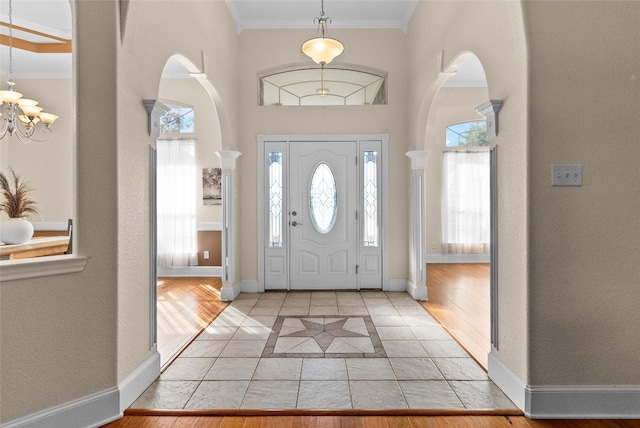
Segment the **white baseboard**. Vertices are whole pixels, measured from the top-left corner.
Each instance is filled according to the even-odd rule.
[[[160,374],[160,354],[156,351],[148,359],[121,382],[119,386],[120,392],[120,411],[122,412],[127,408],[157,379]]]
[[[491,379],[527,417],[535,419],[635,419],[640,418],[640,386],[528,386],[491,352],[488,361],[488,374]]]
[[[197,231],[222,231],[222,226],[223,226],[222,222],[198,222],[196,228],[197,226]]]
[[[0,425],[0,428],[45,428],[58,427],[73,428],[100,427],[122,417],[123,411],[127,408],[153,383],[160,373],[160,354],[156,352],[135,370],[117,387],[83,397],[79,399],[16,419]]]
[[[229,283],[223,283],[222,287],[220,291],[220,297],[221,301],[233,301],[243,291],[241,283],[239,282],[233,284]]]
[[[250,293],[256,293],[261,291],[258,288],[258,282],[255,280],[244,280],[239,283],[241,287],[241,292]]]
[[[524,411],[526,416],[535,419],[633,419],[640,418],[640,386],[529,386],[526,390],[526,407]]]
[[[501,361],[497,357],[492,351],[488,356],[488,376],[507,396],[518,408],[524,411],[526,398],[525,396],[526,384]]]
[[[118,388],[112,388],[101,392],[83,397],[79,399],[32,414],[0,425],[1,428],[40,428],[63,427],[67,428],[100,427],[123,416],[119,409],[119,393]]]
[[[222,267],[218,266],[187,266],[183,267],[157,267],[157,276],[168,277],[222,277]]]
[[[401,278],[390,278],[388,284],[388,289],[384,291],[407,291],[408,286],[407,285],[407,279]]]
[[[425,262],[428,263],[490,263],[490,255],[486,254],[425,254]]]
[[[407,292],[410,296],[416,300],[423,301],[427,301],[427,289],[425,284],[416,285],[411,281],[407,281]]]

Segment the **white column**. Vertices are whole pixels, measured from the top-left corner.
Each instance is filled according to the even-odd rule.
[[[234,180],[236,164],[236,159],[242,154],[237,151],[219,151],[215,153],[221,158],[222,176],[222,203],[223,215],[222,238],[222,278],[221,301],[228,301],[234,300],[241,292],[240,286],[235,281],[235,249],[234,186]]]
[[[424,172],[429,151],[410,151],[405,154],[411,159],[412,176],[411,185],[412,200],[411,211],[412,225],[411,260],[411,277],[408,282],[407,291],[411,296],[417,300],[427,300],[426,275],[425,269],[424,246],[424,224],[425,218],[424,197]]]

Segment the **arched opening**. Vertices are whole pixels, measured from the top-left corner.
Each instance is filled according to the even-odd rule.
[[[486,120],[475,109],[489,99],[487,82],[482,64],[473,53],[463,53],[455,59],[446,71],[447,78],[437,88],[429,109],[425,133],[424,149],[429,151],[425,173],[425,228],[427,285],[428,301],[425,306],[486,370],[487,358],[491,349],[490,330],[490,161],[489,142],[482,131]]]
[[[155,219],[155,241],[157,245],[157,345],[161,360],[161,366],[164,370],[225,306],[220,301],[222,262],[222,230],[221,171],[220,157],[215,153],[222,149],[221,126],[210,85],[206,78],[195,78],[191,72],[196,68],[186,57],[175,55],[168,60],[164,68],[158,91],[158,101],[166,113],[160,120],[160,134],[156,142],[154,183],[156,188]]]

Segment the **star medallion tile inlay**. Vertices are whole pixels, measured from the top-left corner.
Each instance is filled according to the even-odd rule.
[[[261,357],[350,358],[360,358],[365,357],[386,358],[386,353],[369,316],[345,316],[327,315],[325,316],[278,316],[264,351]]]

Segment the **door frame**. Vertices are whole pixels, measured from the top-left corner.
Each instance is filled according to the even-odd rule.
[[[265,292],[265,264],[266,254],[265,249],[267,233],[267,224],[264,208],[267,200],[266,189],[263,180],[265,176],[266,143],[285,143],[287,147],[296,142],[355,142],[358,148],[357,154],[360,154],[360,142],[379,141],[381,146],[381,202],[380,206],[381,216],[381,251],[382,255],[381,290],[389,291],[389,244],[388,163],[388,134],[337,134],[269,135],[257,134],[258,147],[257,154],[257,187],[258,199],[257,203],[258,221],[258,283],[257,292]],[[287,269],[287,290],[290,288]]]

